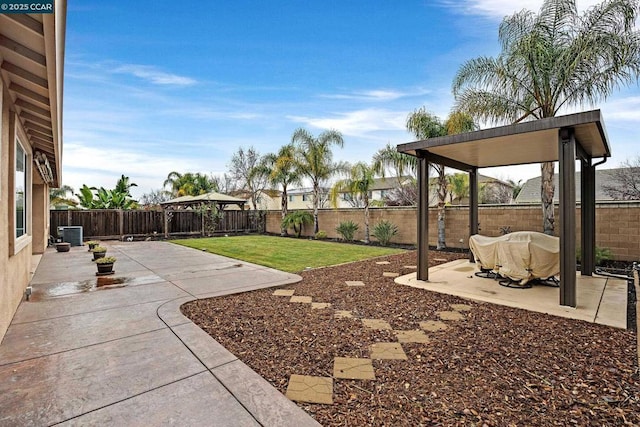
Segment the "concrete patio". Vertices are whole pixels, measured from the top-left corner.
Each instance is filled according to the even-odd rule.
[[[179,306],[192,300],[293,283],[300,280],[299,276],[163,242],[115,242],[107,245],[109,254],[118,258],[115,275],[96,278],[96,268],[86,247],[73,247],[68,253],[58,253],[49,248],[42,258],[32,279],[33,293],[30,300],[22,302],[0,346],[0,426],[47,425],[206,425],[235,426],[318,425],[312,418],[180,313]]]
[[[619,279],[601,276],[582,276],[577,272],[577,308],[559,305],[559,288],[544,286],[534,286],[528,289],[517,289],[500,286],[496,280],[478,277],[473,274],[479,269],[465,258],[429,268],[429,281],[416,280],[416,273],[395,278],[396,283],[441,293],[458,296],[472,300],[486,302],[595,323],[626,329],[627,323],[627,281]]]

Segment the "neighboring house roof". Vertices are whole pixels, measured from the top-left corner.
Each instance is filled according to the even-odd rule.
[[[616,186],[615,174],[619,172],[622,168],[610,169],[596,170],[596,201],[611,201],[615,199],[608,195],[604,189],[608,186]],[[541,199],[541,177],[536,177],[526,181],[515,200],[515,204],[540,203]],[[581,201],[580,172],[576,172],[575,178],[576,184],[576,201]],[[556,190],[554,193],[554,202],[558,202],[559,198],[559,175],[555,173],[553,179]]]
[[[374,178],[374,182],[370,188],[371,191],[388,190],[397,188],[405,184],[412,179],[410,176],[402,176],[400,177],[378,178]]]
[[[304,188],[291,189],[287,191],[288,196],[289,195],[294,195],[309,194],[313,193],[313,188],[311,187],[306,187]],[[328,193],[331,189],[322,187],[320,189],[320,193]]]

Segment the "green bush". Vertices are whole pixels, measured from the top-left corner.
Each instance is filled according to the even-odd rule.
[[[96,261],[97,264],[108,264],[113,263],[117,260],[116,259],[115,257],[101,257],[103,258],[98,258]]]
[[[342,221],[336,229],[336,231],[341,237],[342,235],[343,240],[350,242],[354,240],[355,233],[359,228],[358,224],[354,223],[354,222],[350,220],[348,221]]]
[[[320,240],[326,239],[327,238],[327,234],[325,231],[319,230],[315,235],[315,239]]]
[[[305,224],[312,224],[314,220],[312,215],[306,211],[294,211],[286,215],[282,221],[282,227],[286,229],[293,228],[295,233],[297,237],[300,237],[302,231]]]
[[[393,236],[397,235],[398,231],[398,227],[390,221],[382,220],[374,226],[372,234],[380,243],[380,244],[384,246],[388,245],[390,241]]]
[[[605,261],[613,259],[613,254],[609,248],[600,247],[596,246],[595,251],[595,261],[596,265],[601,265]],[[579,264],[581,261],[581,248],[577,246],[576,251],[576,259]]]

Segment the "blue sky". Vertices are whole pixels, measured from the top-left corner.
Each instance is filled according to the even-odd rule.
[[[321,1],[262,0],[210,1],[70,1],[68,10],[65,73],[63,183],[78,189],[83,184],[112,188],[122,173],[139,185],[133,191],[135,198],[161,186],[169,171],[223,174],[236,149],[252,145],[264,155],[289,142],[294,129],[302,126],[316,135],[329,127],[343,132],[345,147],[334,151],[337,160],[366,161],[388,143],[397,144],[414,140],[403,126],[408,113],[422,106],[445,119],[454,103],[450,88],[453,76],[462,62],[478,56],[498,54],[497,29],[502,17],[524,7],[537,11],[542,1],[470,0],[406,0],[395,2],[379,0]],[[601,106],[614,155],[604,167],[612,167],[638,155],[635,136],[640,120],[640,91],[636,84],[618,92]],[[539,165],[482,171],[499,178],[526,179],[539,175]],[[578,0],[580,10],[596,2]]]

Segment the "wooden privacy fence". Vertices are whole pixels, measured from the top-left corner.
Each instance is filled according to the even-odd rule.
[[[257,232],[264,232],[265,214],[261,211],[243,211],[237,210],[223,211],[217,216],[213,216],[206,212],[190,210],[166,210],[162,211],[148,210],[50,210],[50,234],[56,238],[58,227],[65,226],[82,226],[84,239],[120,239],[124,237],[171,237],[197,235],[231,234]]]

